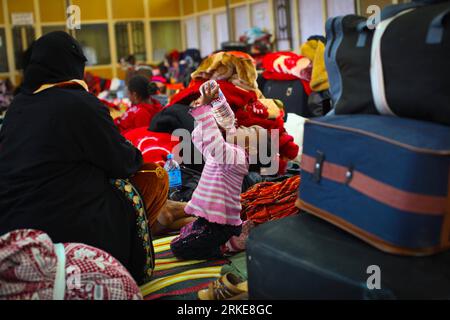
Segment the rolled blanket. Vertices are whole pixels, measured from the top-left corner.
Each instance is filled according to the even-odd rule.
[[[262,75],[267,80],[301,80],[306,93],[309,95],[311,92],[310,83],[312,72],[312,67],[311,60],[306,57],[290,52],[273,52],[275,53],[270,53],[265,56],[263,62],[263,67],[264,71]]]
[[[256,81],[257,73],[253,58],[247,54],[240,52],[220,52],[210,56],[202,62],[196,71],[191,74],[193,80],[225,80],[229,81],[235,85],[246,90],[257,90],[258,87]]]
[[[322,41],[315,39],[311,39],[302,45],[301,50],[301,54],[306,57],[312,61],[312,71],[310,85],[312,90],[316,92],[320,92],[329,89],[328,75],[325,64],[325,45]]]

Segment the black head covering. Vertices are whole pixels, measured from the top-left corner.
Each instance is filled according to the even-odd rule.
[[[155,132],[161,132],[173,134],[172,133],[174,130],[182,128],[192,132],[194,128],[194,119],[189,112],[190,107],[188,105],[176,104],[165,108],[153,116],[149,129],[149,130]]]
[[[85,63],[87,60],[79,44],[75,39],[65,32],[61,31],[56,31],[47,34],[36,40],[33,44],[29,61],[24,71],[24,80],[21,91],[28,94],[32,93],[42,85],[49,83],[56,83],[73,79],[83,80]]]

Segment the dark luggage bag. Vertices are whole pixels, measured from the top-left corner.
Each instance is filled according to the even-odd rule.
[[[304,90],[302,82],[299,80],[266,80],[263,90],[263,95],[267,98],[277,99],[282,101],[284,105],[285,111],[285,121],[286,121],[288,113],[293,113],[303,117],[309,117],[313,116],[308,109],[308,96]]]
[[[326,23],[327,43],[325,59],[330,82],[330,90],[336,114],[368,113],[407,117],[437,122],[450,125],[450,83],[448,75],[450,68],[450,1],[415,1],[417,2],[389,6],[382,10],[380,23],[374,29],[370,29],[365,18],[353,15],[330,18]]]

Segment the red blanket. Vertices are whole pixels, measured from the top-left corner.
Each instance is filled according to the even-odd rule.
[[[276,52],[265,55],[263,62],[263,77],[268,80],[300,80],[306,92],[309,96],[312,91],[310,85],[312,66],[308,66],[304,68],[300,65],[299,61],[306,58],[300,55],[298,55],[292,52]]]
[[[167,154],[172,153],[173,148],[178,144],[179,140],[178,138],[169,134],[165,133],[160,133],[148,131],[146,127],[143,127],[135,129],[129,131],[124,135],[126,139],[130,141],[134,146],[140,150],[143,156],[145,163],[157,163],[163,166],[167,158]]]
[[[254,125],[258,125],[266,129],[278,129],[280,136],[279,144],[280,148],[280,154],[282,158],[293,159],[298,155],[299,147],[293,142],[293,137],[287,134],[284,128],[283,113],[276,119],[268,119],[261,116],[261,114],[253,112],[258,108],[254,108],[255,104],[264,109],[258,102],[257,96],[255,91],[249,91],[242,89],[227,81],[219,80],[218,83],[229,104],[235,113],[238,125],[248,127]],[[189,87],[179,93],[172,98],[170,105],[177,104],[189,104],[200,96],[199,89],[201,85],[205,81],[197,80],[190,83]],[[266,117],[268,113],[263,113]]]

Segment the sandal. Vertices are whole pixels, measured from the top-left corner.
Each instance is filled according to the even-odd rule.
[[[227,273],[218,279],[210,283],[207,289],[200,290],[198,293],[199,300],[243,300],[248,299],[248,285],[247,281],[243,281],[237,276],[231,273]]]

